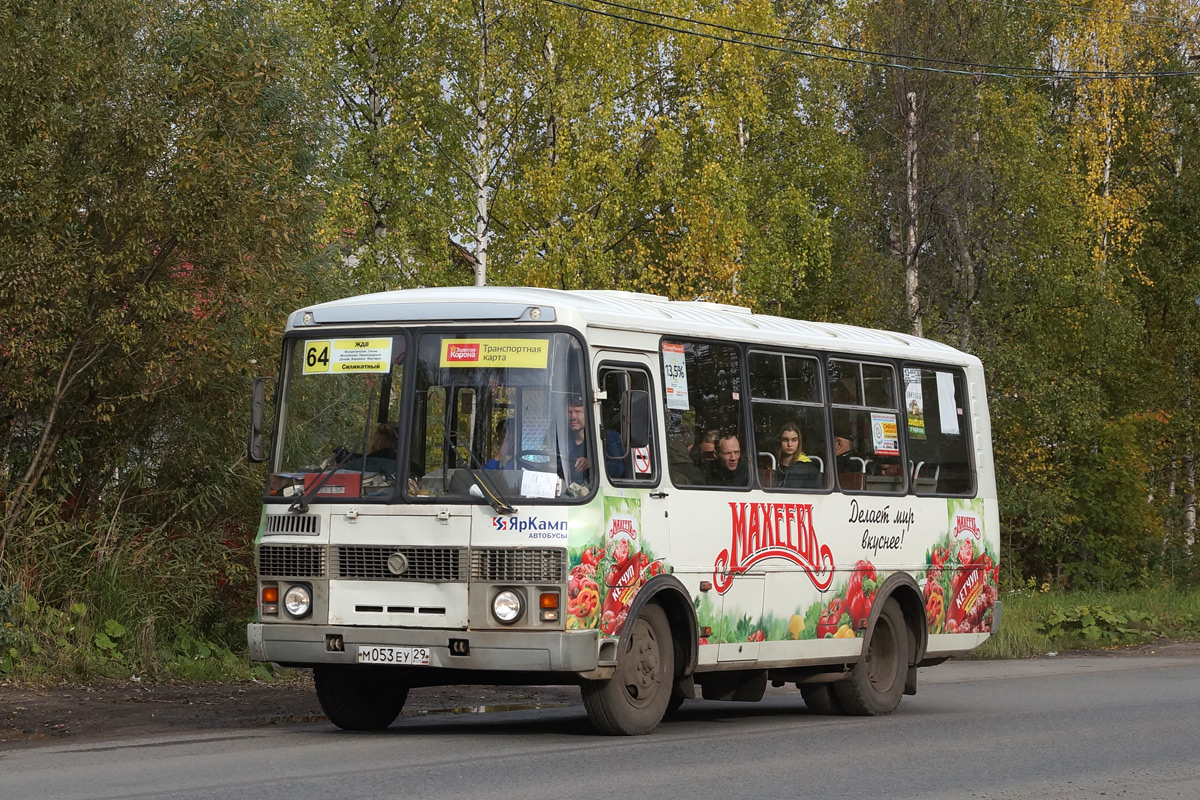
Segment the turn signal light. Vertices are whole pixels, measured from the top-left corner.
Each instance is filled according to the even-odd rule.
[[[279,599],[279,592],[278,587],[264,587],[262,590],[262,599],[263,603],[277,603]]]
[[[559,605],[559,594],[556,592],[547,592],[540,594],[539,604],[541,609],[557,609]]]

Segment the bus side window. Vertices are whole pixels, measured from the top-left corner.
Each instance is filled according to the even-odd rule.
[[[741,395],[741,367],[738,349],[734,345],[712,342],[682,342],[663,340],[661,344],[665,413],[669,446],[667,456],[669,472],[673,484],[682,487],[696,486],[748,488],[757,463],[751,440],[747,435]],[[716,452],[724,451],[728,458],[705,457],[703,440],[710,430],[716,431]],[[689,440],[693,443],[690,451],[685,448]]]
[[[904,371],[905,387],[904,403],[909,445],[909,469],[915,493],[919,495],[941,494],[970,495],[974,493],[974,477],[969,450],[964,379],[961,373],[944,368],[906,367]]]
[[[889,364],[831,358],[828,363],[828,379],[830,387],[837,471],[840,488],[844,491],[859,491],[888,494],[899,494],[907,491],[907,477],[903,464],[900,410],[894,367]],[[846,451],[837,446],[839,439],[847,444]]]
[[[598,384],[607,396],[600,402],[600,437],[598,441],[604,450],[605,472],[610,482],[616,485],[657,483],[657,461],[654,435],[650,436],[644,446],[638,448],[626,428],[637,424],[630,416],[639,405],[634,399],[636,392],[652,397],[650,375],[644,368],[633,365],[601,365],[598,375]]]

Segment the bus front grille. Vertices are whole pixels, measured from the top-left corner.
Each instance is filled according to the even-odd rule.
[[[466,581],[465,566],[467,562],[464,549],[458,548],[432,547],[340,546],[336,549],[336,577],[343,579],[419,581],[434,582],[462,582]]]
[[[566,551],[561,549],[534,549],[479,548],[471,550],[471,580],[494,582],[532,583],[545,582],[559,583],[566,580]]]
[[[286,515],[266,515],[264,534],[293,534],[316,535],[320,533],[320,518],[314,514],[290,514]]]
[[[265,544],[260,546],[258,552],[259,574],[265,576],[293,578],[322,578],[325,574],[325,547],[310,545],[271,545]]]

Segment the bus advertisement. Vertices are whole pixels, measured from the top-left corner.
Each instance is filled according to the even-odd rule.
[[[319,703],[335,726],[357,730],[384,729],[398,717],[411,687],[465,684],[578,685],[591,723],[607,734],[646,734],[689,698],[758,701],[768,685],[795,684],[810,710],[824,714],[888,715],[916,688],[917,669],[972,650],[998,629],[998,510],[983,370],[977,358],[936,342],[892,332],[771,317],[737,307],[620,292],[465,286],[380,293],[302,308],[289,316],[278,377],[255,382],[249,457],[269,464],[257,551],[257,617],[247,628],[252,659],[312,670]]]

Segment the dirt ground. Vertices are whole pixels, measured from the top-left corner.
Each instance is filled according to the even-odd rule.
[[[105,681],[82,685],[23,686],[0,680],[0,751],[61,741],[93,741],[220,729],[254,728],[293,723],[324,720],[308,671],[297,671],[288,677],[269,683],[200,684],[183,682]],[[579,702],[577,687],[495,687],[459,686],[411,690],[403,714],[448,713],[484,705],[491,708],[551,706]]]
[[[27,686],[0,680],[0,750],[33,746],[62,740],[83,741],[222,729],[251,728],[324,720],[308,672],[298,671],[283,679],[269,683],[200,684],[180,682],[108,681],[82,685]],[[481,706],[496,707],[552,706],[578,703],[579,694],[575,687],[454,687],[413,689],[405,706],[404,715],[448,712]],[[1052,657],[1155,655],[1167,657],[1200,656],[1200,642],[1163,641],[1152,644],[1115,650],[1063,652]]]

